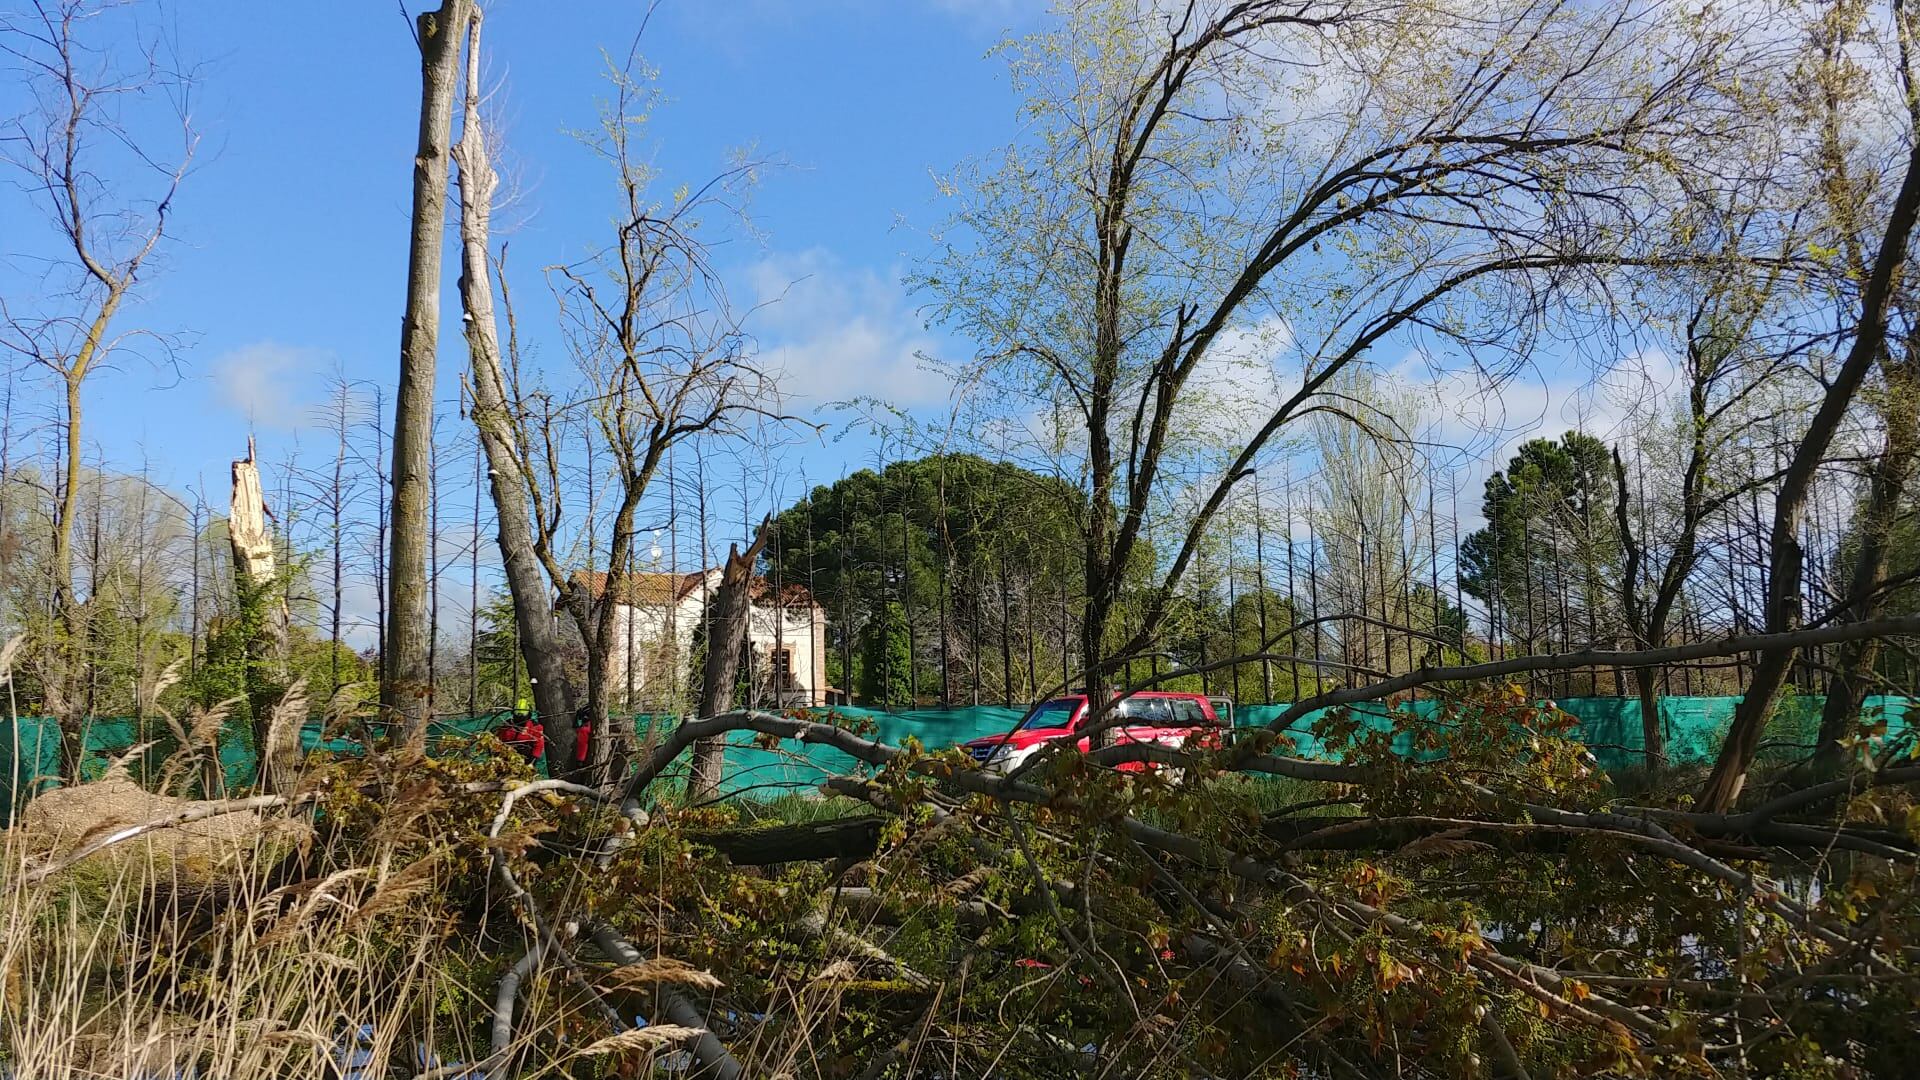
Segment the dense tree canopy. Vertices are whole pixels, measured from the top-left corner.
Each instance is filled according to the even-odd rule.
[[[1596,437],[1571,430],[1557,440],[1535,439],[1520,445],[1504,470],[1494,472],[1486,481],[1481,511],[1486,524],[1465,538],[1461,548],[1462,582],[1466,590],[1498,611],[1503,639],[1531,650],[1610,641],[1618,625],[1614,592],[1621,569],[1621,547],[1613,512],[1617,492],[1609,448]]]
[[[894,463],[877,472],[865,469],[818,488],[777,516],[764,572],[775,581],[806,584],[827,613],[832,652],[844,659],[867,624],[889,604],[898,605],[903,627],[911,626],[913,666],[909,677],[919,697],[947,700],[1023,700],[1058,682],[1061,615],[1076,603],[1078,490],[1062,481],[970,455],[951,453]],[[855,686],[870,673],[855,671]]]

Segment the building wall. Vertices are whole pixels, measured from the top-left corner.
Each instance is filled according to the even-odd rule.
[[[673,605],[617,604],[614,613],[615,644],[609,675],[610,698],[617,703],[623,699],[628,688],[627,673],[631,665],[635,711],[677,712],[686,708],[691,644],[703,614],[703,590],[696,588]],[[718,571],[709,571],[709,588],[717,587]]]
[[[785,706],[826,705],[824,651],[826,629],[823,610],[816,604],[810,603],[802,607],[788,607],[783,620],[780,612],[770,604],[754,606],[749,626],[749,639],[756,665],[755,682],[767,696],[767,703]],[[777,667],[773,660],[774,650],[784,650],[790,661],[791,686],[774,687],[771,680]]]
[[[613,701],[623,699],[630,665],[636,709],[684,710],[690,651],[708,599],[718,584],[718,570],[711,572],[707,590],[696,588],[674,605],[617,605],[614,616],[615,650],[609,678]],[[787,608],[784,619],[772,603],[755,603],[750,614],[748,637],[757,704],[782,707],[829,704],[825,687],[826,627],[824,610],[814,603]],[[790,662],[791,685],[775,688],[775,650],[785,650]]]

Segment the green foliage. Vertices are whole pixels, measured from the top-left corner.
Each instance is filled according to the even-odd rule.
[[[1009,681],[1022,700],[1036,691],[1025,665],[1029,646],[1039,655],[1058,643],[1062,597],[1082,590],[1077,521],[1085,496],[1062,480],[966,454],[947,454],[894,463],[880,471],[862,470],[812,492],[777,517],[763,572],[783,582],[807,584],[828,615],[830,665],[838,664],[887,603],[911,609],[921,670],[915,674],[924,693],[941,687],[937,628],[944,609],[951,633],[971,637],[966,661],[979,666],[978,681],[993,696]],[[976,673],[955,668],[949,693],[957,697]],[[831,667],[839,681],[849,673]],[[1058,667],[1038,659],[1034,667]]]
[[[905,611],[901,604],[889,602],[863,626],[860,633],[860,693],[862,703],[871,707],[901,708],[913,705],[909,679],[910,641]]]
[[[1910,483],[1901,511],[1892,524],[1888,545],[1886,581],[1891,583],[1880,605],[1880,614],[1884,616],[1920,615],[1920,490]],[[1920,686],[1920,641],[1910,637],[1896,640],[1894,647],[1882,647],[1875,653],[1875,674],[1887,686]],[[1850,523],[1839,547],[1837,566],[1852,568],[1860,550],[1859,521]]]
[[[1614,514],[1616,490],[1609,449],[1600,439],[1572,430],[1558,440],[1532,439],[1518,448],[1505,471],[1496,472],[1486,480],[1482,508],[1487,525],[1466,537],[1461,546],[1462,585],[1471,595],[1502,608],[1508,634],[1553,640],[1550,633],[1576,631],[1584,638],[1590,621],[1610,627],[1622,555]]]
[[[473,645],[473,662],[478,669],[479,699],[483,706],[512,708],[519,700],[531,700],[531,685],[519,651],[515,615],[510,594],[502,591],[494,593],[483,602],[480,613],[480,632]]]
[[[311,699],[317,705],[325,705],[339,690],[346,693],[340,705],[347,710],[376,698],[378,673],[370,659],[356,652],[345,644],[317,638],[302,626],[290,630],[288,649],[288,668],[290,679],[304,679]]]
[[[278,660],[263,646],[271,606],[279,602],[280,582],[273,580],[252,582],[236,581],[232,611],[212,620],[198,666],[187,683],[193,701],[205,709],[226,701],[234,702],[229,720],[244,728],[276,700],[287,684],[278,673]]]

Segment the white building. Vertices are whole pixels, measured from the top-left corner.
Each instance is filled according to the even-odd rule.
[[[688,573],[636,573],[626,576],[615,599],[614,630],[616,644],[608,683],[615,701],[628,696],[639,707],[676,711],[688,706],[686,689],[691,666],[690,655],[708,604],[719,587],[721,572],[718,568]],[[826,613],[803,585],[785,584],[776,599],[771,582],[757,576],[753,581],[745,676],[752,687],[752,700],[735,704],[780,708],[830,704],[838,692],[826,680]],[[579,573],[597,603],[606,597],[609,576],[602,572]]]

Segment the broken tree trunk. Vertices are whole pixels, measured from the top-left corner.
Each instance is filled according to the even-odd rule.
[[[705,612],[706,646],[698,716],[705,719],[730,710],[742,651],[746,646],[751,613],[752,568],[768,539],[770,520],[764,518],[744,554],[731,544],[720,583]],[[713,797],[723,773],[725,740],[724,735],[694,744],[688,788],[688,801],[695,804]]]
[[[490,210],[497,183],[479,105],[478,79],[481,23],[477,9],[469,31],[462,136],[452,153],[459,178],[461,274],[458,280],[471,366],[472,417],[487,459],[491,497],[496,511],[497,539],[512,604],[520,649],[529,675],[536,707],[551,736],[567,735],[561,760],[571,760],[571,727],[574,705],[528,505],[527,472],[523,469],[520,433],[507,392],[489,272]]]
[[[254,744],[265,773],[270,717],[268,702],[278,697],[285,664],[289,614],[279,583],[275,541],[267,525],[267,513],[253,439],[249,437],[247,457],[232,461],[228,536],[233,560],[236,597],[242,627],[245,633],[246,672],[245,685]]]

